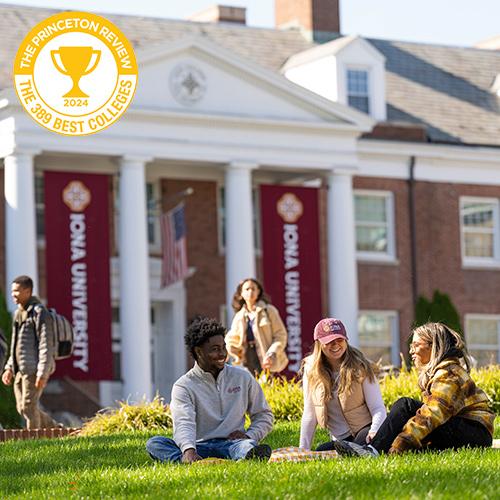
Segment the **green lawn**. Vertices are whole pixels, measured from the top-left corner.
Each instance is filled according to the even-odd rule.
[[[412,454],[396,457],[383,457],[376,459],[339,459],[326,462],[271,464],[247,462],[229,462],[218,465],[195,464],[191,466],[158,464],[149,459],[143,447],[149,434],[129,434],[113,436],[10,442],[0,444],[0,497],[5,498],[140,498],[308,498],[465,498],[500,498],[499,480],[500,450],[470,450],[455,452]],[[279,423],[266,441],[274,448],[297,444],[299,431],[298,423]]]

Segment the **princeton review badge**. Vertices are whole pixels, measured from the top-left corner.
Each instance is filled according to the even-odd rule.
[[[47,129],[65,135],[76,136],[96,133],[117,121],[126,110],[133,98],[137,82],[138,69],[132,45],[115,25],[103,17],[83,12],[66,12],[49,17],[34,27],[20,45],[14,63],[15,88],[22,105],[35,121]]]

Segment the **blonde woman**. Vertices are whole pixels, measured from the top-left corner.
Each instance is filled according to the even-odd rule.
[[[314,345],[312,354],[303,361],[303,379],[304,409],[301,424],[300,447],[310,450],[317,425],[327,428],[333,440],[340,439],[351,441],[361,444],[369,442],[375,434],[386,417],[386,413],[377,379],[369,362],[359,350],[349,345],[346,329],[342,322],[335,318],[324,318],[314,328]],[[334,449],[333,441],[321,445],[316,449],[320,451]]]
[[[235,314],[230,330],[226,336],[226,344],[229,355],[233,358],[233,365],[245,366],[252,374],[258,373],[264,369],[273,372],[279,372],[285,369],[288,363],[288,359],[285,351],[287,343],[287,332],[277,309],[268,302],[261,284],[255,278],[248,278],[239,283],[234,295],[232,304]]]
[[[419,386],[422,392],[422,402],[409,398],[401,398],[394,404],[386,420],[370,444],[362,446],[343,441],[337,442],[335,448],[340,454],[358,456],[377,456],[381,453],[398,454],[408,451],[425,449],[436,450],[466,447],[491,447],[495,413],[490,409],[488,398],[484,392],[476,386],[469,374],[470,369],[466,347],[460,335],[442,323],[428,323],[413,330],[413,337],[410,346],[410,353],[414,363],[419,371]]]

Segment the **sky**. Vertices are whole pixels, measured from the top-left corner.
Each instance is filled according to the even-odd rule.
[[[367,37],[448,45],[471,46],[480,41],[500,35],[500,0],[340,0],[341,22],[341,30],[343,34],[356,34]],[[270,28],[274,26],[274,0],[95,0],[16,0],[4,1],[0,0],[0,3],[26,5],[64,9],[83,10],[99,13],[114,13],[183,19],[211,5],[217,4],[247,7],[247,25]]]

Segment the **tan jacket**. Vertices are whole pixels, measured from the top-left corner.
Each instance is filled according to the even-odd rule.
[[[351,388],[351,392],[339,394],[339,402],[346,421],[352,434],[355,435],[358,431],[372,423],[372,416],[366,403],[361,381],[353,384]],[[325,388],[321,385],[317,385],[312,392],[312,400],[316,416],[318,423],[321,427],[326,428],[328,423],[327,404],[325,397]]]
[[[257,354],[262,365],[266,354],[276,353],[271,370],[273,372],[279,372],[285,369],[288,363],[288,359],[285,351],[287,343],[287,332],[284,324],[280,317],[278,310],[272,305],[259,300],[256,309],[256,316],[254,324],[254,334],[256,342]],[[245,361],[247,322],[244,306],[235,316],[232,322],[231,328],[226,337],[226,344],[228,352],[234,359],[233,365],[245,365]]]

